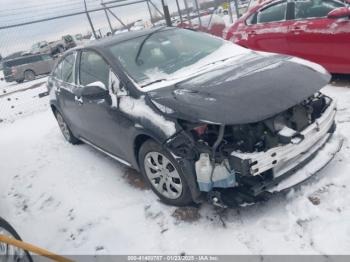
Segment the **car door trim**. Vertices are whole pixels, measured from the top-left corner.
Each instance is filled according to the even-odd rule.
[[[80,140],[89,145],[108,156],[127,166],[131,167],[131,164],[128,162],[108,152],[97,146],[91,142],[81,137],[79,137]]]

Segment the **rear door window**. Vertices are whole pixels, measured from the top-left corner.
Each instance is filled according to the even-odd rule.
[[[23,62],[23,64],[27,64],[34,63],[41,61],[41,56],[29,56],[31,57],[27,57],[22,60]]]
[[[75,73],[74,67],[76,54],[74,53],[71,54],[66,56],[62,62],[61,63],[61,80],[68,83],[74,83],[74,77]]]
[[[338,1],[330,0],[303,0],[301,1],[296,1],[295,4],[295,18],[296,20],[301,19],[305,19],[318,18],[327,17],[328,13],[333,10],[340,7],[346,6],[342,3]]]
[[[63,61],[61,61],[56,67],[53,72],[52,74],[54,78],[55,77],[57,79],[62,80],[62,67]]]
[[[275,4],[264,9],[258,12],[257,17],[257,23],[265,23],[274,22],[283,21],[286,19],[287,3],[287,2],[282,2]]]

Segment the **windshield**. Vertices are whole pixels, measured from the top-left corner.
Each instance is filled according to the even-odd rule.
[[[181,69],[188,67],[207,57],[225,44],[223,40],[208,35],[203,33],[194,32],[189,30],[175,29],[161,31],[155,31],[147,35],[116,44],[110,47],[110,50],[114,56],[121,64],[130,76],[142,87],[144,87],[153,83],[166,80]]]

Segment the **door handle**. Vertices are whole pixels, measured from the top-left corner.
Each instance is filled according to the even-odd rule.
[[[76,103],[80,105],[84,104],[83,103],[83,101],[82,97],[79,97],[75,96],[75,98],[74,98]]]
[[[302,31],[302,28],[298,26],[294,26],[296,27],[292,27],[291,31],[294,32],[298,32]]]
[[[248,34],[253,36],[257,34],[256,31],[249,31]]]

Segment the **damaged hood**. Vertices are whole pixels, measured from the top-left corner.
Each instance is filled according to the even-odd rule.
[[[216,67],[208,72],[198,74],[176,84],[148,92],[149,97],[159,109],[165,113],[184,120],[220,124],[244,124],[258,122],[271,117],[301,102],[318,91],[329,82],[330,76],[324,68],[314,63],[301,59],[278,55],[269,55],[257,52],[250,52],[239,60]]]

